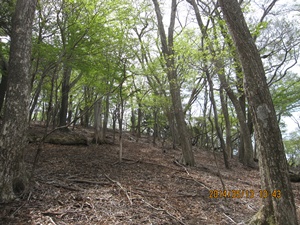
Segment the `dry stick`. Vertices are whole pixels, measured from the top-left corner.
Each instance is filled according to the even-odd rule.
[[[232,223],[237,224],[234,220],[224,213],[222,214],[225,215]]]
[[[172,161],[177,165],[182,167],[189,176],[190,176],[189,172],[188,172],[187,168],[176,160]]]
[[[189,177],[191,177],[192,180],[198,184],[202,186],[208,190],[212,190],[209,188],[204,184],[198,181],[190,174],[185,166],[181,164],[176,160],[172,161],[177,165],[183,167],[186,173],[187,173]],[[185,179],[187,179],[186,177]]]
[[[31,188],[32,182],[39,157],[42,151],[45,140],[48,136],[57,130],[65,128],[67,128],[77,121],[80,117],[84,116],[88,111],[92,109],[98,100],[108,94],[113,93],[119,88],[126,79],[128,77],[124,77],[121,83],[113,89],[112,90],[107,92],[99,97],[92,103],[90,107],[89,107],[81,113],[75,118],[70,122],[64,126],[57,127],[46,133],[43,137],[39,142],[36,154],[35,155],[34,161],[33,163],[31,175],[29,177],[29,189]]]
[[[107,175],[104,176],[110,181],[118,185],[120,188],[125,194],[130,203],[131,206],[133,204],[131,199],[128,194],[127,190],[120,184],[120,182],[113,180]]]
[[[52,224],[57,225],[54,221],[50,216],[47,216]]]
[[[145,204],[154,209],[157,211],[161,211],[164,212],[172,218],[177,221],[181,224],[184,225],[186,225],[184,222],[177,218],[169,212],[166,210],[162,208],[157,208],[152,205],[144,200],[145,199],[141,199]]]

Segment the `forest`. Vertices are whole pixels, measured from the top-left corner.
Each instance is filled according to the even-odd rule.
[[[0,0],[0,224],[233,224],[256,224],[297,225],[300,218],[300,81],[298,58],[300,53],[300,2],[296,0],[43,0]]]

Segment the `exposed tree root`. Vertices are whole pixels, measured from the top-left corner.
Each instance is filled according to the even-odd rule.
[[[276,225],[275,220],[273,215],[271,215],[270,211],[266,209],[267,208],[263,205],[259,210],[247,223],[249,225]]]

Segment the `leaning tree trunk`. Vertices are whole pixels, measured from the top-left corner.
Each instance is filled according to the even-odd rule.
[[[162,50],[166,64],[166,71],[170,87],[171,98],[175,116],[177,127],[179,134],[182,151],[183,158],[182,159],[183,163],[187,165],[194,166],[195,163],[189,133],[185,121],[185,117],[182,105],[180,91],[180,83],[177,76],[175,65],[174,52],[173,45],[174,33],[175,19],[177,7],[177,3],[176,0],[172,0],[171,17],[169,28],[168,37],[168,41],[166,35],[164,28],[162,16],[159,5],[157,0],[153,0],[157,17],[158,24],[158,28],[161,40]]]
[[[23,194],[26,189],[27,181],[23,159],[23,153],[27,143],[26,131],[28,126],[29,107],[30,95],[30,71],[31,49],[32,26],[36,4],[36,0],[18,0],[16,4],[15,13],[12,22],[12,28],[8,76],[8,91],[6,97],[6,101],[3,124],[0,131],[0,202],[8,202],[12,200],[17,196]]]
[[[261,188],[270,194],[265,198],[263,198],[263,205],[260,211],[251,219],[250,224],[261,224],[296,225],[298,224],[295,204],[292,190],[288,174],[288,167],[280,130],[277,120],[275,111],[271,96],[266,80],[264,68],[258,51],[245,21],[241,8],[236,0],[219,0],[225,20],[229,28],[240,58],[244,73],[244,85],[254,125],[255,134],[259,156],[259,161],[261,180]]]

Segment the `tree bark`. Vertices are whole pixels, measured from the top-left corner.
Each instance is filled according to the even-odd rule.
[[[8,75],[8,87],[7,91],[3,125],[1,126],[0,135],[0,202],[8,202],[21,195],[26,191],[27,179],[25,171],[25,167],[23,161],[23,153],[28,143],[27,142],[26,132],[28,127],[29,106],[31,86],[30,83],[31,43],[32,33],[32,26],[36,4],[36,0],[17,0],[16,7],[12,22],[12,28]]]
[[[258,51],[253,38],[252,38],[243,15],[241,8],[236,0],[218,0],[220,5],[226,22],[230,31],[237,49],[244,73],[244,85],[253,121],[255,134],[259,156],[259,161],[261,180],[261,188],[271,193],[280,191],[281,196],[277,198],[269,194],[267,198],[263,198],[263,207],[259,212],[250,222],[250,224],[275,224],[298,225],[294,198],[288,174],[288,167],[281,135],[274,107],[269,89],[266,80],[264,68]]]
[[[180,135],[180,141],[183,155],[182,162],[187,165],[193,166],[195,165],[194,156],[191,145],[189,133],[185,122],[185,118],[182,105],[180,91],[180,83],[177,76],[175,65],[174,52],[173,45],[174,33],[175,19],[177,7],[177,3],[176,0],[172,0],[171,16],[170,23],[168,30],[168,41],[166,35],[164,28],[162,16],[159,5],[157,0],[153,0],[154,5],[158,23],[158,28],[160,36],[162,48],[162,52],[165,60],[166,66],[166,71],[169,83],[172,102],[174,112],[178,131]]]

